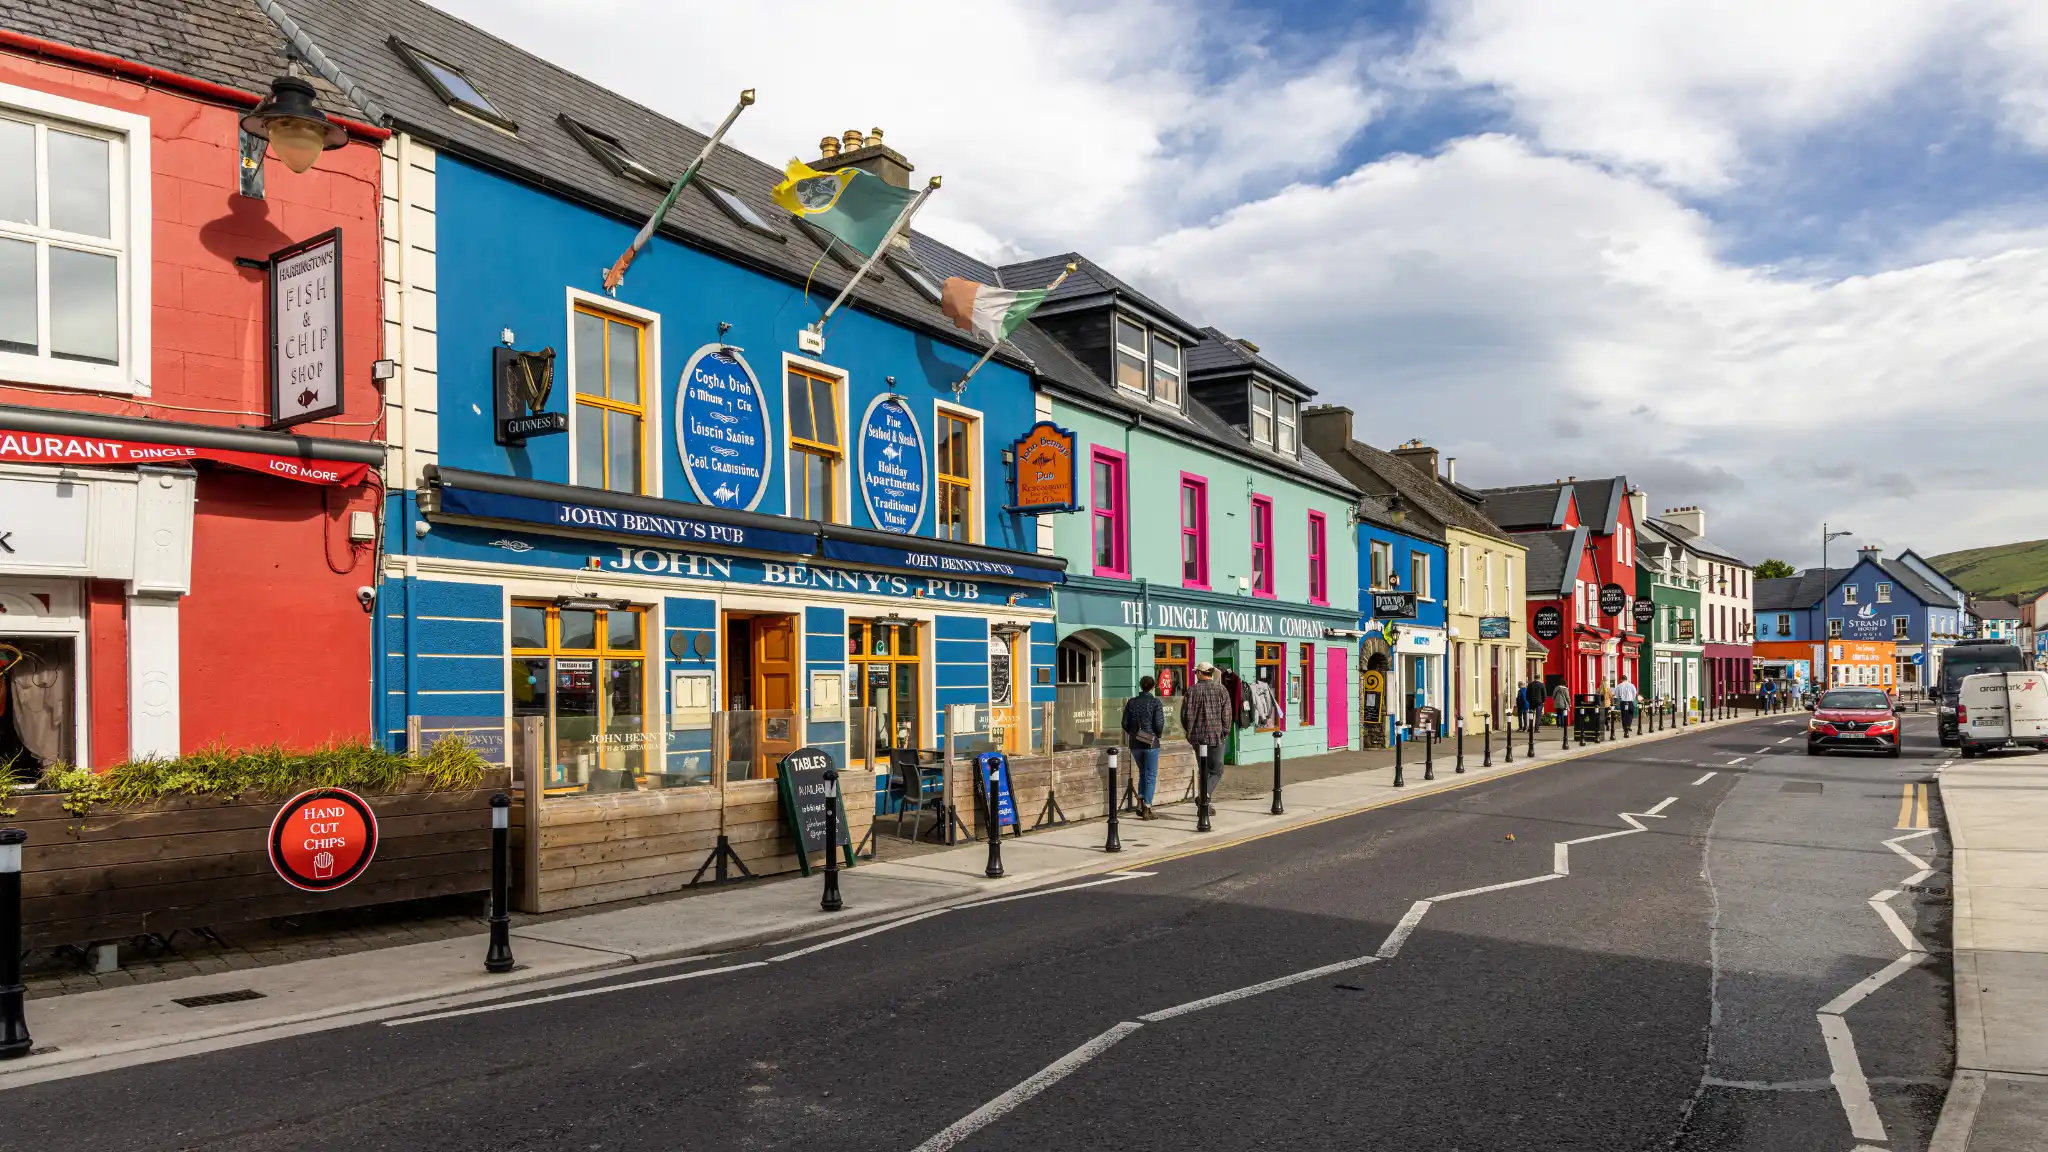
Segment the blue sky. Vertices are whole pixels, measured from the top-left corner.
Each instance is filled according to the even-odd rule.
[[[1358,417],[1360,434],[1383,446],[1418,436],[1461,458],[1460,480],[1501,484],[1626,472],[1661,506],[1705,505],[1710,535],[1745,555],[1814,563],[1819,521],[1853,524],[1865,542],[1933,551],[2046,536],[2027,435],[2048,428],[2048,393],[2034,384],[2048,353],[2048,228],[2048,6],[2029,0],[1720,0],[1395,0],[1363,4],[875,0],[858,6],[770,0],[714,8],[636,0],[439,0],[487,29],[686,122],[705,126],[746,85],[762,94],[730,139],[768,162],[813,154],[819,135],[879,125],[922,172],[947,177],[919,226],[988,259],[1084,250],[1199,321],[1246,337]],[[874,66],[818,67],[875,45]]]

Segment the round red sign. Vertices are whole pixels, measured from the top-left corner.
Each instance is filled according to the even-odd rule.
[[[312,789],[293,798],[274,817],[268,840],[269,856],[275,870],[288,883],[306,891],[327,891],[348,884],[367,868],[375,852],[378,834],[374,813],[364,799],[342,788]]]

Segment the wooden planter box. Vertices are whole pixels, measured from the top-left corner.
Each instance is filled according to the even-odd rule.
[[[18,815],[6,822],[29,833],[23,856],[24,947],[82,945],[134,936],[454,894],[489,890],[490,796],[507,788],[504,772],[493,772],[476,790],[432,791],[422,781],[392,793],[364,796],[377,816],[379,840],[373,861],[359,878],[340,889],[316,894],[292,887],[273,871],[265,842],[272,818],[290,796],[171,797],[144,808],[97,809],[80,818],[63,811],[61,794],[25,794],[17,797]]]
[[[530,846],[527,809],[516,804],[513,814],[515,892],[520,912],[546,912],[681,890],[688,886],[717,843],[720,827],[720,789],[709,786],[545,798],[541,800],[537,849]],[[729,844],[753,875],[764,876],[798,870],[796,848],[780,809],[775,778],[729,782],[724,789],[724,828]],[[840,778],[853,842],[863,839],[872,817],[873,774],[849,769]]]

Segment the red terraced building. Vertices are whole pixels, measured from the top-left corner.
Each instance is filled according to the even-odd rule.
[[[57,0],[0,9],[0,712],[0,761],[25,776],[54,761],[102,766],[133,757],[176,754],[213,743],[305,745],[368,734],[371,618],[356,591],[375,584],[382,403],[371,380],[379,346],[380,130],[346,123],[302,174],[260,150],[245,167],[241,122],[286,67],[280,34],[254,6],[138,0],[121,5]],[[272,338],[284,362],[283,412],[272,412]],[[313,96],[327,114],[361,115],[323,84]],[[310,413],[288,430],[264,430],[274,416]],[[273,255],[327,237],[273,268]]]
[[[1641,656],[1644,637],[1634,619],[1637,513],[1625,476],[1583,481],[1572,478],[1551,483],[1480,490],[1485,515],[1529,546],[1526,599],[1531,638],[1546,648],[1545,684],[1565,683],[1574,697],[1593,694],[1625,678],[1642,687]],[[1547,606],[1561,613],[1564,631],[1548,641],[1537,634],[1537,615]],[[1624,591],[1618,615],[1606,615],[1599,600],[1602,585],[1618,584]]]

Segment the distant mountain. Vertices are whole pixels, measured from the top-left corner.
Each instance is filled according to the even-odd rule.
[[[2026,596],[2048,588],[2048,539],[1962,550],[1933,557],[1931,563],[1947,574],[1973,596],[2007,598],[2016,594]]]

